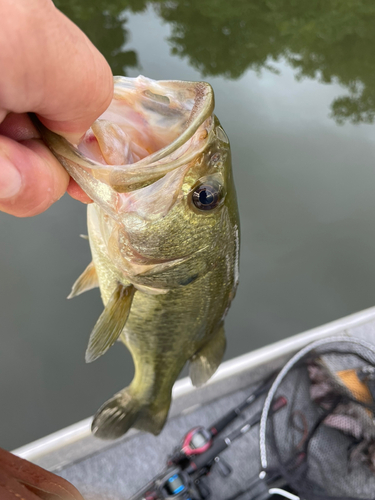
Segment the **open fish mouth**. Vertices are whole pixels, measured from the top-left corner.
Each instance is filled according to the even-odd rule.
[[[136,78],[114,77],[114,97],[110,106],[88,131],[78,145],[69,145],[75,163],[82,167],[98,180],[107,184],[118,192],[129,192],[151,184],[173,170],[192,161],[205,147],[210,140],[213,132],[213,118],[214,100],[212,88],[207,82],[156,81],[140,76]],[[53,146],[58,154],[63,152],[59,147]]]

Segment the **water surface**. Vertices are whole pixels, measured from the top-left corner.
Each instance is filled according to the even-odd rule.
[[[372,1],[234,0],[141,1],[137,0],[56,0],[56,5],[78,24],[108,58],[115,74],[143,75],[157,79],[207,80],[213,85],[216,96],[216,112],[231,140],[235,181],[238,191],[242,231],[241,284],[226,323],[228,343],[226,359],[375,304],[375,128],[373,124],[375,107],[375,61],[373,50],[375,39],[375,6]],[[91,366],[84,363],[84,354],[89,334],[103,307],[97,290],[66,302],[71,285],[91,259],[87,243],[77,236],[86,231],[85,207],[66,196],[46,213],[28,221],[0,214],[0,310],[2,346],[0,353],[0,446],[12,449],[93,414],[105,400],[130,382],[133,371],[131,357],[119,343]]]

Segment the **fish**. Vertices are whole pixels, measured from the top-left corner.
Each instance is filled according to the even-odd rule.
[[[37,122],[43,140],[70,175],[93,201],[87,208],[88,238],[93,260],[75,283],[69,298],[99,286],[104,308],[90,336],[85,360],[89,363],[102,356],[118,339],[125,344],[133,357],[135,369],[134,377],[129,386],[114,395],[95,414],[92,425],[93,435],[105,439],[114,439],[123,435],[131,427],[158,435],[165,424],[171,403],[172,388],[185,364],[189,362],[189,375],[194,386],[201,386],[213,375],[222,360],[226,345],[224,319],[237,290],[239,271],[239,216],[231,162],[230,142],[214,112],[214,92],[207,82],[158,81],[141,76],[136,78],[114,77],[114,97],[108,109],[96,121],[77,144],[72,144]]]

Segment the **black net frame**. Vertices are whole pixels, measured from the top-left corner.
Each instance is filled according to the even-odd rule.
[[[304,500],[375,500],[375,402],[363,389],[358,373],[375,371],[375,346],[361,340],[347,337],[332,337],[317,341],[307,346],[289,360],[277,377],[268,394],[263,409],[260,428],[260,447],[262,467],[269,477],[281,476]],[[289,400],[286,409],[275,412],[270,411],[274,400],[282,395]],[[343,382],[341,377],[350,377],[351,385]]]

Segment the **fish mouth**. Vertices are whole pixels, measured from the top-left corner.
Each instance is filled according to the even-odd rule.
[[[74,156],[74,161],[97,179],[109,185],[117,192],[129,192],[151,184],[176,168],[189,162],[196,157],[199,152],[204,150],[213,133],[213,121],[214,98],[211,86],[204,82],[156,81],[140,76],[136,78],[114,77],[114,97],[110,106],[88,131],[78,145],[70,145],[70,149]]]

